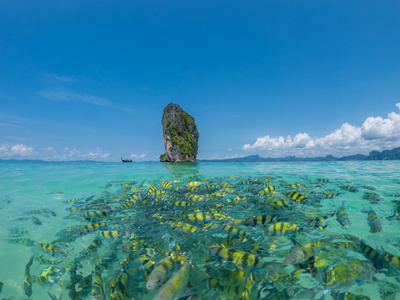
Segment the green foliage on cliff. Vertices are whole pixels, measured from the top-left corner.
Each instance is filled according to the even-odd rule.
[[[166,153],[160,156],[160,160],[163,161],[167,158],[171,159],[173,155],[175,159],[194,161],[196,160],[198,144],[199,135],[194,118],[187,113],[176,104],[170,103],[165,107],[162,122],[164,135],[167,135],[171,142],[173,148],[166,149]]]
[[[190,116],[190,115],[183,111],[181,113],[181,117],[185,128],[194,128],[195,132],[195,134],[198,138],[199,134],[197,128],[196,124],[195,126],[194,118]]]
[[[196,142],[193,137],[189,132],[185,131],[178,130],[176,127],[171,127],[173,128],[169,128],[168,133],[170,135],[172,143],[180,148],[180,151],[183,156],[188,155],[189,155],[190,158],[194,159],[196,156]]]

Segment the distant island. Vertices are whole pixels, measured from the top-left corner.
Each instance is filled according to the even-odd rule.
[[[302,158],[303,157],[290,156],[278,158],[264,158],[257,155],[252,155],[238,158],[224,159],[199,159],[196,161],[203,162],[290,162],[323,161],[365,161],[388,160],[400,160],[400,147],[389,150],[385,150],[381,152],[377,151],[373,151],[369,153],[369,155],[358,154],[354,155],[339,157],[335,157],[331,155],[328,155],[324,157]],[[13,162],[32,163],[36,162],[61,163],[104,163],[104,161],[83,160],[65,161],[49,161],[30,159],[0,159],[0,162]]]
[[[264,158],[257,155],[253,155],[237,158],[225,159],[199,160],[197,161],[210,162],[291,162],[314,161],[363,161],[386,160],[400,160],[400,147],[389,150],[385,150],[381,152],[377,151],[373,151],[369,153],[369,155],[358,154],[354,155],[339,157],[335,157],[331,155],[328,155],[324,157],[302,158],[303,157],[290,156],[279,158]]]

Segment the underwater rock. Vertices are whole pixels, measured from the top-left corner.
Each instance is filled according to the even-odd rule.
[[[170,103],[164,109],[162,120],[163,131],[165,150],[165,154],[160,155],[160,162],[194,162],[196,159],[198,148],[198,143],[199,135],[194,118],[187,113],[176,104]]]

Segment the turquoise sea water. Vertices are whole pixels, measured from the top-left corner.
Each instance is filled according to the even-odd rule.
[[[0,280],[3,284],[0,298],[27,299],[29,292],[27,285],[32,284],[31,299],[50,299],[48,292],[68,300],[73,294],[76,299],[102,299],[101,292],[93,291],[92,273],[96,265],[102,277],[105,299],[110,299],[110,281],[114,280],[118,283],[113,292],[120,292],[120,299],[153,299],[162,284],[151,290],[146,289],[147,278],[159,261],[168,256],[178,243],[182,254],[167,274],[166,280],[175,275],[185,260],[191,263],[189,284],[180,291],[183,299],[196,296],[206,299],[322,299],[341,299],[345,292],[366,296],[372,299],[400,299],[400,235],[400,218],[393,215],[398,209],[400,186],[400,161],[379,161],[373,162],[252,163],[210,163],[176,164],[150,163],[42,163],[0,162]],[[311,246],[311,255],[299,264],[283,262],[292,250],[319,241]],[[298,232],[280,232],[270,227],[283,222],[298,226]],[[376,213],[383,229],[373,233],[373,219],[365,212],[371,209]],[[341,207],[347,215],[350,223],[346,230],[336,214]],[[275,218],[264,224],[253,224],[254,216],[260,221],[262,215]],[[101,245],[91,252],[85,251],[95,239],[101,239]],[[103,223],[102,229],[83,231],[85,225]],[[118,232],[118,238],[101,237],[103,231]],[[47,251],[42,244],[50,244],[56,247],[54,251]],[[177,200],[191,205],[186,207],[176,206]],[[255,257],[261,261],[256,267],[250,260]],[[87,213],[101,211],[100,215],[91,216]],[[33,260],[30,268],[26,267],[32,256]],[[162,181],[171,185],[162,187]],[[72,198],[80,201],[69,202]]]

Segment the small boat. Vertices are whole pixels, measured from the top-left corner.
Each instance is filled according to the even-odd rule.
[[[121,157],[122,162],[132,162],[132,159],[124,159]]]

